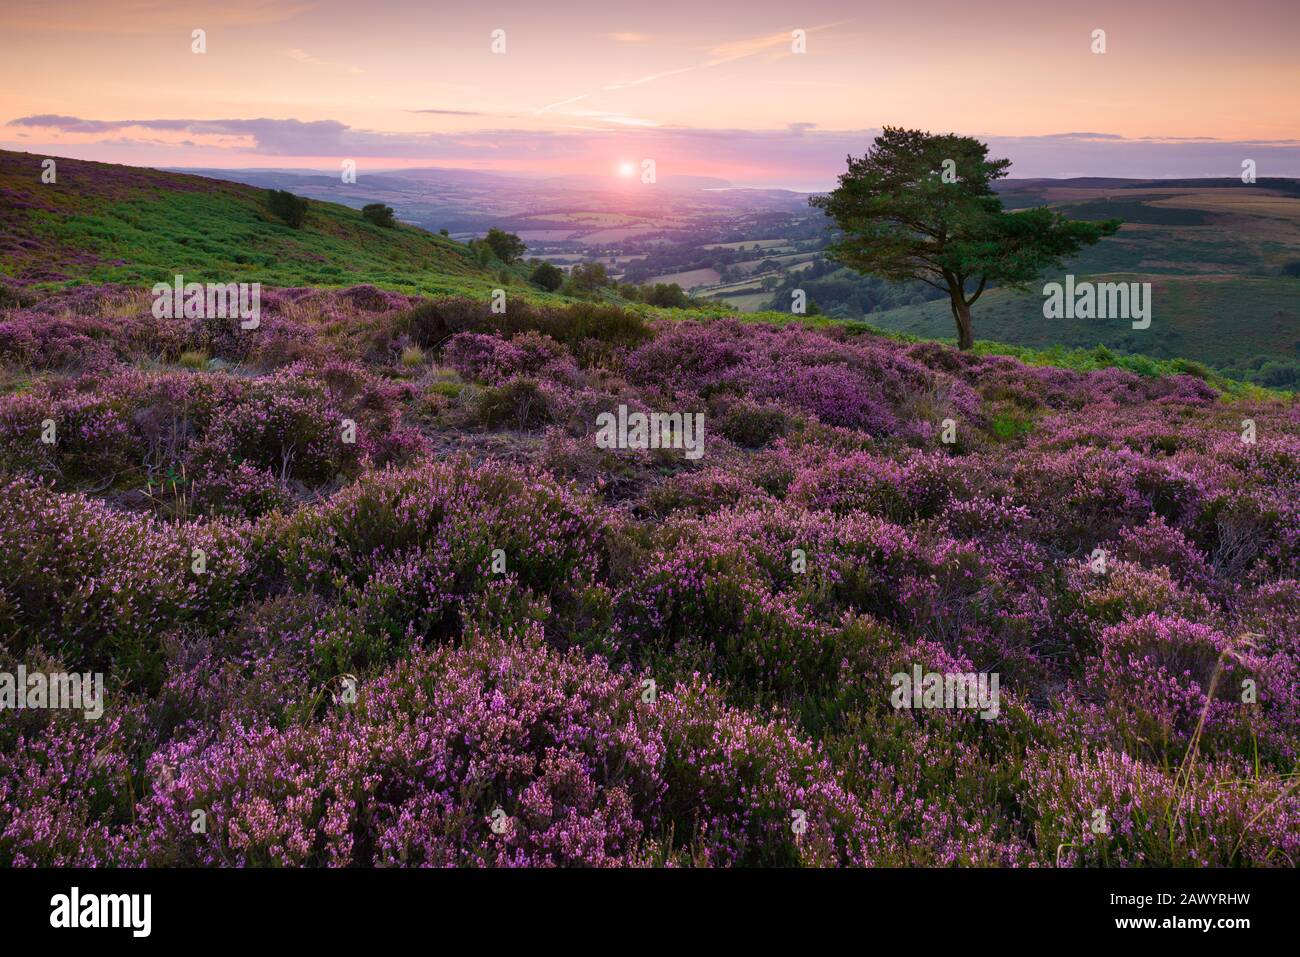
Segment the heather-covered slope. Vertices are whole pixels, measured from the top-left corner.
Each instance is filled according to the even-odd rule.
[[[21,284],[78,281],[111,282],[145,286],[183,274],[188,282],[257,282],[281,286],[344,286],[365,281],[394,289],[439,294],[483,293],[500,283],[471,257],[466,246],[410,226],[382,228],[365,221],[357,210],[331,203],[313,202],[301,229],[290,228],[269,212],[266,191],[224,180],[57,157],[54,183],[42,182],[42,156],[0,150],[0,274]]]
[[[155,320],[141,290],[85,286],[0,315],[0,668],[103,671],[109,686],[101,720],[66,712],[0,710],[0,864],[918,864],[1293,865],[1300,859],[1299,726],[1300,413],[1290,399],[1227,400],[1196,377],[1063,370],[846,332],[730,321],[650,323],[612,307],[512,305],[504,317],[471,300],[426,301],[374,289],[268,291],[256,331],[227,320]],[[704,413],[704,454],[597,447],[596,418],[618,409]],[[890,676],[914,669],[999,674],[999,713],[894,707]]]

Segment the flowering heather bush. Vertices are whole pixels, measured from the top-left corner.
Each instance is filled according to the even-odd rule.
[[[658,732],[638,712],[631,683],[578,656],[553,657],[534,635],[517,641],[474,640],[460,650],[414,654],[364,685],[357,707],[337,711],[317,723],[285,729],[236,727],[200,747],[174,746],[154,758],[177,769],[173,787],[155,794],[145,807],[140,849],[150,863],[320,864],[603,864],[639,861],[646,823],[654,822],[662,758]],[[189,807],[208,806],[219,823],[202,842],[176,841],[189,830]],[[498,806],[510,824],[499,835],[486,825]],[[297,775],[283,775],[286,765],[302,769]]]
[[[747,478],[732,471],[718,467],[684,472],[668,477],[648,494],[648,504],[655,512],[665,515],[674,511],[688,511],[702,516],[753,498],[768,499],[767,495]]]
[[[223,523],[164,524],[151,516],[128,514],[81,495],[60,494],[43,485],[16,478],[0,492],[0,632],[6,635],[7,647],[19,654],[38,647],[61,658],[70,668],[110,670],[123,685],[149,681],[157,675],[161,651],[155,642],[159,634],[176,625],[221,622],[256,584],[250,573],[257,554],[250,527]],[[202,550],[206,571],[199,575],[193,571],[194,548]]]
[[[1226,637],[1209,627],[1179,618],[1151,614],[1105,628],[1100,637],[1100,654],[1090,660],[1084,676],[1085,686],[1096,691],[1114,710],[1125,713],[1127,722],[1136,727],[1134,738],[1150,742],[1154,748],[1171,739],[1186,740],[1200,722],[1211,732],[1222,722],[1237,716],[1241,675],[1250,673],[1240,655],[1234,655]],[[1144,703],[1143,709],[1135,714],[1129,706],[1134,699]]]
[[[516,376],[539,376],[571,383],[578,378],[578,370],[564,347],[548,336],[532,331],[509,340],[475,333],[459,333],[448,342],[445,351],[445,361],[467,379],[482,381],[492,385],[498,385]]]
[[[63,716],[32,727],[19,727],[13,721],[0,735],[4,745],[0,750],[0,855],[11,866],[86,866],[118,864],[124,860],[123,833],[113,826],[127,794],[122,788],[129,775],[129,758],[123,751],[125,721],[117,716],[90,723]]]
[[[859,429],[874,435],[900,433],[909,435],[920,426],[915,416],[939,380],[932,372],[894,349],[873,344],[844,342],[792,325],[781,327],[745,327],[732,319],[708,324],[682,323],[661,331],[654,340],[634,352],[628,360],[628,377],[641,385],[664,380],[664,372],[671,368],[674,387],[704,395],[727,390],[811,413],[825,423]],[[978,399],[968,385],[946,377],[943,406],[973,419],[978,413]]]
[[[1300,864],[1300,409],[1287,397],[1228,400],[1195,377],[1073,371],[833,330],[721,321],[653,322],[614,306],[512,307],[504,317],[469,299],[425,301],[376,289],[265,289],[259,329],[224,320],[156,320],[139,289],[89,285],[48,295],[6,286],[0,327],[0,666],[105,672],[105,715],[92,722],[73,712],[0,709],[0,865],[647,866],[859,865],[1106,866]],[[618,409],[704,413],[704,458],[688,461],[679,450],[596,447],[596,417]],[[893,677],[913,671],[1000,676],[999,713],[895,704]]]
[[[1034,752],[1026,760],[1023,775],[1023,798],[1036,843],[1045,847],[1055,844],[1062,864],[1180,866],[1274,865],[1291,866],[1300,850],[1300,835],[1293,818],[1300,810],[1300,799],[1285,781],[1242,786],[1245,767],[1208,767],[1199,772],[1195,790],[1185,794],[1174,777],[1119,751],[1100,750],[1092,757],[1060,752]],[[1107,831],[1098,834],[1092,826],[1095,811],[1104,809]]]

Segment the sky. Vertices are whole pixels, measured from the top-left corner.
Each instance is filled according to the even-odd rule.
[[[393,0],[0,0],[0,148],[156,167],[338,168],[348,158],[365,170],[431,166],[604,177],[653,158],[658,175],[718,176],[736,185],[823,189],[833,186],[847,154],[860,155],[883,124],[973,135],[1013,161],[1012,177],[1117,176],[1146,177],[1239,176],[1245,159],[1254,159],[1259,176],[1300,176],[1300,0],[772,0],[565,0],[520,2]],[[202,30],[205,52],[195,52],[194,30]],[[1097,31],[1104,31],[1105,52],[1095,52]]]

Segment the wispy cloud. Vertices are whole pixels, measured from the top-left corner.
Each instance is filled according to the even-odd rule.
[[[793,31],[789,31],[731,41],[711,48],[710,52],[712,59],[703,65],[711,67],[763,54],[776,55],[792,55]],[[813,35],[841,25],[849,21],[837,21],[803,28],[805,35]]]
[[[287,50],[288,56],[297,62],[308,65],[329,67],[342,70],[351,74],[361,74],[365,71],[355,66],[347,66],[322,59],[298,48]]]
[[[690,72],[702,68],[698,66],[689,66],[646,75],[636,79],[628,81],[611,83],[602,89],[609,91],[646,84],[671,76]]]
[[[561,107],[584,100],[589,98],[592,94],[587,93],[567,98],[542,107],[534,111],[534,115],[539,115],[559,109]]]
[[[629,116],[617,112],[593,110],[571,110],[567,115],[594,119],[622,126],[635,127],[658,127],[660,124],[652,120]]]
[[[541,108],[537,114],[557,111],[562,107],[588,98],[600,92],[611,92],[655,82],[670,77],[707,69],[764,54],[775,56],[792,54],[792,32],[782,32],[738,40],[718,45],[709,49],[709,59],[695,64],[650,73],[631,80],[614,81],[602,87],[600,91],[582,94]],[[812,34],[841,25],[844,21],[808,27],[804,33]],[[659,125],[652,121],[644,120],[637,125]],[[577,111],[563,111],[570,115],[579,115]],[[623,115],[610,110],[609,116]]]
[[[415,109],[406,111],[411,113],[426,114],[450,115],[463,116],[480,116],[484,114],[474,111],[439,109],[429,108],[431,109]]]
[[[789,31],[737,40],[713,47],[710,51],[711,58],[704,66],[714,66],[757,55],[762,53],[782,50],[789,51],[792,43],[792,35]]]

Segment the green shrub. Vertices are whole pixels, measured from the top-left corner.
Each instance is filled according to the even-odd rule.
[[[594,291],[609,284],[609,278],[604,264],[597,262],[579,264],[573,267],[570,274],[572,284],[578,291],[586,293]]]
[[[993,435],[1001,441],[1010,441],[1033,430],[1033,423],[1030,417],[1019,410],[1011,403],[1005,403],[1003,408],[996,413],[991,420],[989,428]]]
[[[396,227],[396,221],[394,217],[394,209],[382,203],[373,203],[363,206],[361,212],[363,217],[369,222],[380,227],[391,228]]]
[[[651,305],[660,307],[681,308],[689,307],[691,301],[678,283],[656,283],[652,288],[648,287],[642,300]]]
[[[549,262],[543,261],[537,264],[530,276],[531,282],[549,291],[557,291],[563,285],[564,279],[563,271]]]
[[[209,357],[205,351],[199,350],[187,350],[180,355],[179,360],[179,364],[185,367],[199,370],[206,369]]]
[[[301,227],[305,221],[308,205],[308,200],[283,190],[270,190],[268,198],[270,211],[288,225],[296,229]]]
[[[500,386],[483,388],[477,393],[474,410],[474,418],[476,422],[489,428],[507,427],[525,431],[553,421],[551,403],[536,381],[522,378],[508,381]]]
[[[456,381],[451,381],[443,380],[432,383],[429,387],[430,392],[450,398],[456,398],[464,388],[464,384]]]
[[[527,247],[517,235],[495,228],[490,228],[483,242],[495,257],[503,263],[509,264],[520,258]]]
[[[653,334],[644,319],[615,305],[577,303],[567,306],[535,306],[525,302],[512,303],[506,314],[492,314],[484,302],[463,298],[448,298],[421,303],[396,318],[393,327],[394,334],[405,334],[424,349],[439,348],[453,335],[460,332],[494,333],[511,338],[532,331],[540,332],[576,351],[584,343],[596,342],[609,347],[633,347],[649,340]]]
[[[744,400],[740,400],[732,404],[723,415],[720,430],[723,435],[740,446],[757,449],[767,444],[775,438],[785,434],[788,428],[788,419],[781,409]]]

